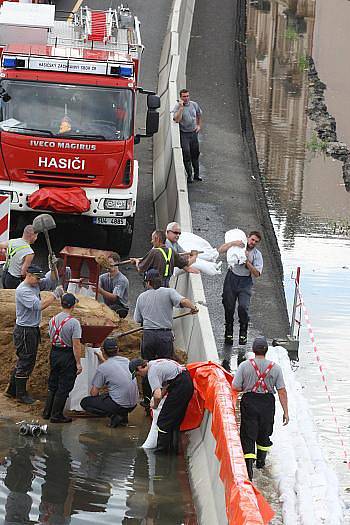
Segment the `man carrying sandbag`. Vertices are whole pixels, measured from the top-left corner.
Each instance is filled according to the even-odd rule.
[[[82,399],[80,404],[83,410],[97,415],[110,417],[110,427],[125,426],[128,422],[128,415],[136,406],[139,398],[139,394],[137,382],[133,377],[129,369],[129,359],[118,355],[118,350],[117,339],[113,337],[109,337],[104,342],[102,348],[102,355],[97,353],[100,363],[93,379],[90,395]],[[107,394],[100,394],[100,389],[105,386],[109,389]]]
[[[235,264],[229,267],[224,282],[222,298],[225,314],[225,344],[233,345],[233,326],[236,303],[238,300],[238,315],[240,327],[239,332],[239,345],[245,345],[247,340],[249,317],[249,310],[254,278],[260,277],[263,269],[263,258],[261,253],[256,247],[261,240],[261,234],[257,231],[251,231],[247,237],[246,262],[239,264]],[[244,247],[243,242],[239,240],[224,243],[218,249],[218,253],[226,253],[232,246]]]
[[[52,346],[50,357],[50,373],[48,383],[48,395],[43,414],[43,419],[50,419],[50,423],[68,423],[72,422],[72,418],[64,416],[63,412],[67,398],[74,387],[76,376],[82,372],[81,359],[81,341],[82,331],[80,323],[72,314],[78,300],[72,293],[67,293],[62,296],[61,301],[62,311],[52,318],[49,323],[49,333]]]
[[[173,450],[176,454],[178,451],[178,442],[180,425],[185,416],[188,405],[192,397],[194,390],[193,382],[189,372],[186,368],[173,360],[165,359],[158,359],[150,362],[139,358],[131,359],[129,367],[131,373],[141,376],[143,379],[147,377],[152,393],[152,408],[157,408],[162,398],[166,397],[159,415],[157,423],[158,429],[157,447],[154,452],[166,454]]]

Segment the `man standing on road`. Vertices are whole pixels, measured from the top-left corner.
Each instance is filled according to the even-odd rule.
[[[202,179],[199,174],[199,157],[200,153],[199,148],[198,134],[201,129],[202,123],[202,111],[199,105],[190,99],[190,95],[188,89],[182,89],[180,92],[180,98],[175,106],[173,110],[173,120],[179,124],[180,132],[180,139],[184,165],[187,175],[187,181],[192,184],[192,166],[194,173],[194,180],[201,181]]]
[[[4,266],[2,278],[3,288],[11,289],[15,289],[21,282],[25,278],[28,268],[32,262],[34,257],[34,252],[31,246],[36,240],[38,235],[34,230],[33,225],[27,225],[23,231],[22,237],[0,243],[0,249],[6,249],[6,261]]]
[[[250,481],[253,477],[253,463],[256,458],[256,468],[264,468],[267,452],[272,445],[270,438],[273,432],[275,409],[275,399],[274,394],[276,390],[283,410],[283,424],[287,425],[289,421],[287,392],[285,386],[281,367],[265,358],[268,348],[266,337],[257,337],[253,343],[252,349],[255,354],[255,358],[241,363],[234,377],[233,389],[239,392],[244,391],[240,404],[241,420],[240,437]],[[254,449],[257,444],[257,455]]]
[[[153,398],[152,408],[157,408],[162,398],[166,396],[165,400],[157,420],[158,431],[157,448],[153,451],[156,453],[169,453],[172,449],[176,455],[178,452],[178,442],[180,425],[185,416],[188,405],[192,397],[194,391],[193,382],[187,369],[174,361],[166,359],[160,359],[148,362],[139,358],[131,359],[129,367],[131,372],[140,375],[143,379],[148,378]]]
[[[154,269],[150,269],[146,275],[146,282],[147,290],[139,295],[136,304],[134,315],[134,320],[143,325],[143,334],[141,346],[141,357],[149,361],[160,358],[172,359],[174,355],[173,344],[173,307],[189,308],[192,315],[198,313],[198,308],[188,299],[180,295],[175,289],[162,287],[158,271]],[[144,397],[143,406],[147,409],[149,405],[151,394],[147,381],[143,381],[143,393]]]
[[[24,280],[16,289],[16,323],[13,336],[18,359],[14,370],[11,375],[9,384],[5,393],[8,397],[16,397],[19,402],[26,404],[30,404],[34,403],[34,399],[26,392],[26,385],[30,375],[34,368],[36,360],[37,350],[40,340],[40,331],[39,327],[41,319],[41,311],[51,305],[54,301],[62,296],[64,292],[61,286],[58,287],[44,299],[40,299],[40,280],[44,274],[40,267],[34,265],[30,265]]]
[[[78,300],[72,293],[65,293],[61,299],[62,311],[52,318],[49,323],[49,333],[52,346],[50,357],[50,373],[48,381],[48,395],[43,413],[43,419],[50,419],[50,423],[67,423],[72,422],[72,418],[64,416],[63,412],[67,398],[74,387],[76,376],[82,372],[81,359],[81,342],[82,330],[79,320],[72,316],[73,311]]]
[[[186,266],[187,262],[186,258],[178,255],[178,253],[170,247],[166,247],[166,233],[162,230],[157,230],[152,233],[151,244],[152,242],[153,247],[146,255],[143,259],[131,258],[130,261],[135,264],[138,271],[141,272],[146,272],[150,269],[154,269],[158,270],[162,282],[160,286],[169,287],[169,282],[174,270],[175,266],[182,269]]]
[[[247,239],[246,262],[242,264],[236,264],[232,267],[229,267],[225,278],[223,289],[222,300],[225,312],[225,344],[233,345],[233,325],[236,303],[238,299],[238,315],[240,327],[239,334],[239,344],[243,345],[247,343],[247,337],[249,318],[249,310],[253,284],[253,277],[256,278],[261,275],[263,267],[263,260],[261,252],[256,247],[261,239],[261,234],[257,231],[251,231]],[[231,247],[235,246],[244,247],[243,242],[239,240],[225,243],[218,248],[219,253],[226,253]]]
[[[118,314],[120,318],[124,318],[127,316],[129,309],[128,304],[129,282],[127,278],[119,269],[120,257],[118,253],[112,253],[108,259],[110,265],[108,272],[101,275],[99,279],[98,291],[102,296],[106,305],[107,305]]]
[[[132,377],[129,367],[129,359],[118,355],[118,348],[116,338],[110,337],[105,340],[102,347],[102,355],[97,354],[100,362],[92,382],[91,395],[82,399],[81,406],[85,411],[98,415],[110,417],[110,427],[114,428],[120,425],[125,426],[128,422],[128,414],[136,407],[139,397],[138,387],[136,379]],[[103,385],[108,387],[108,394],[98,394]]]
[[[181,234],[181,229],[179,224],[175,222],[167,224],[166,231],[166,247],[171,248],[178,254],[185,253],[185,251],[180,245],[178,241]],[[196,250],[191,250],[190,254],[182,257],[187,257],[187,262],[186,266],[181,269],[189,273],[199,274],[201,272],[195,268],[191,268],[191,265],[196,262],[198,251]]]

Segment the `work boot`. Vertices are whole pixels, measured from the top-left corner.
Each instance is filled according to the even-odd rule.
[[[35,403],[35,400],[28,394],[26,390],[26,386],[28,379],[29,378],[20,378],[16,377],[15,379],[16,393],[16,400],[21,403],[26,404],[31,404]]]
[[[4,395],[9,398],[16,398],[16,388],[15,375],[15,371],[13,371],[10,377],[10,379],[6,389],[4,392]]]
[[[246,465],[248,476],[250,481],[252,481],[253,477],[253,462],[254,462],[253,458],[245,458]]]
[[[239,335],[239,344],[241,345],[245,345],[247,342],[247,334],[248,326],[246,323],[245,325],[241,324],[240,326]]]
[[[232,323],[228,324],[226,322],[225,327],[225,332],[224,336],[225,340],[225,344],[233,346],[233,325]]]
[[[258,448],[257,453],[256,467],[259,469],[263,468],[265,465],[266,458],[267,454],[267,451],[263,451],[259,449]]]
[[[49,390],[48,393],[45,406],[42,415],[43,419],[47,419],[46,420],[50,419],[51,415],[52,408],[55,395],[55,392],[53,392]]]
[[[154,453],[157,454],[168,454],[170,450],[170,448],[172,444],[172,433],[170,432],[162,432],[158,431],[157,446],[155,450],[154,448]]]
[[[72,418],[64,416],[63,412],[66,401],[68,396],[60,396],[56,394],[55,395],[53,401],[50,420],[51,423],[68,423],[72,422]]]

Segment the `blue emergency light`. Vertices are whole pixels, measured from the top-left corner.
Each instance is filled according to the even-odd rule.
[[[15,58],[8,58],[8,57],[3,59],[3,67],[10,68],[16,68],[17,64],[17,59]]]
[[[132,77],[133,73],[133,67],[131,66],[119,66],[119,75],[125,77]]]

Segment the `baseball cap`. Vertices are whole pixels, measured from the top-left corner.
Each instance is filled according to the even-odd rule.
[[[114,351],[118,349],[117,338],[113,337],[109,337],[104,340],[103,345],[102,345],[104,350],[108,352],[110,350],[114,350]]]
[[[146,364],[148,363],[143,359],[141,358],[135,358],[129,361],[129,369],[132,374],[134,374],[137,370],[137,368]]]
[[[39,278],[45,277],[44,276],[45,274],[42,269],[38,266],[34,264],[32,264],[28,267],[27,272],[28,273],[29,273]]]
[[[255,338],[252,347],[253,352],[260,349],[268,349],[268,343],[266,338],[262,336]]]
[[[61,301],[62,308],[63,307],[70,308],[74,306],[75,304],[79,302],[79,300],[71,293],[66,293],[62,296]]]
[[[151,280],[151,281],[156,279],[160,279],[160,275],[157,269],[152,268],[147,271],[145,276],[146,280],[146,281]]]

